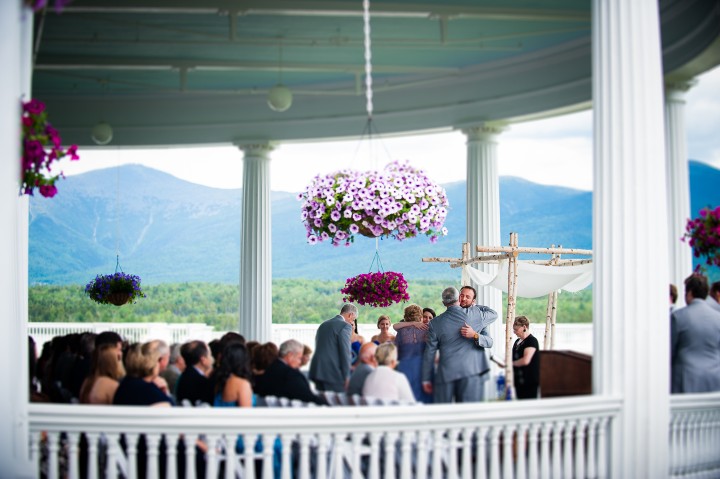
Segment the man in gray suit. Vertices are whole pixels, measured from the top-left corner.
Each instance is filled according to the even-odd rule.
[[[488,377],[483,377],[490,369],[483,349],[492,347],[493,341],[486,331],[486,327],[497,319],[497,312],[485,306],[470,305],[466,310],[459,305],[459,292],[455,287],[449,287],[442,292],[442,302],[448,309],[428,324],[427,345],[424,353],[422,375],[424,392],[433,395],[434,403],[467,402],[480,401],[484,396],[484,383]],[[440,351],[440,357],[433,384],[431,380],[436,351]]]
[[[706,300],[708,289],[707,279],[700,275],[692,275],[685,280],[685,298],[687,306],[674,311],[671,316],[671,393],[691,393],[720,391],[720,312],[714,310]]]
[[[326,391],[345,392],[350,374],[351,360],[351,337],[352,325],[359,314],[356,306],[348,303],[342,307],[340,314],[322,323],[318,328],[315,340],[315,353],[310,363],[309,376],[319,391]]]
[[[710,290],[706,300],[715,310],[720,312],[720,281],[716,281],[710,286]]]

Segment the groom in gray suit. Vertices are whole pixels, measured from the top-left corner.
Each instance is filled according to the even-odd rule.
[[[674,311],[671,316],[671,393],[694,393],[720,391],[720,312],[712,308],[705,299],[708,294],[708,283],[704,276],[694,274],[685,279],[685,299],[687,306]]]
[[[345,392],[351,368],[351,337],[352,325],[359,314],[356,305],[348,303],[342,307],[340,314],[322,323],[317,329],[315,343],[315,352],[312,358],[309,371],[309,377],[315,384],[316,388],[320,391],[326,391]]]
[[[427,345],[424,353],[422,374],[424,391],[429,394],[433,394],[434,403],[469,402],[480,401],[484,396],[484,383],[487,378],[483,377],[489,370],[484,348],[492,347],[493,341],[485,328],[497,319],[497,312],[485,306],[470,305],[466,310],[460,306],[458,289],[450,287],[443,291],[442,300],[447,309],[428,324]],[[440,351],[440,359],[434,378],[434,385],[431,380],[436,351]]]

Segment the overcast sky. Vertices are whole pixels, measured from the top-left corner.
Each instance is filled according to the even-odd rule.
[[[465,136],[459,131],[375,140],[370,145],[367,139],[339,142],[283,144],[271,154],[272,191],[301,192],[316,174],[323,174],[347,167],[361,170],[376,169],[395,159],[409,160],[410,164],[425,171],[439,184],[465,179],[466,155]],[[537,183],[564,186],[586,190],[592,189],[592,112],[587,111],[559,117],[514,125],[498,136],[499,175],[518,176]],[[67,176],[96,169],[136,163],[160,170],[187,181],[220,188],[238,188],[242,186],[242,154],[236,147],[194,148],[169,148],[145,150],[128,149],[120,150],[108,146],[100,149],[81,149],[79,162],[62,161],[61,168]],[[689,158],[720,167],[720,66],[698,78],[698,84],[687,93],[686,123]]]

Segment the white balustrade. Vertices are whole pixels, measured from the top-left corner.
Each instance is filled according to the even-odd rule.
[[[720,392],[709,394],[681,394],[671,395],[670,402],[672,410],[669,435],[670,439],[670,477],[720,477],[720,420]]]
[[[208,447],[205,454],[206,478],[216,479],[224,462],[224,478],[253,478],[260,466],[263,478],[273,478],[273,462],[280,459],[280,477],[316,478],[464,478],[538,478],[537,464],[555,463],[553,468],[562,466],[562,477],[593,477],[591,464],[608,463],[603,445],[620,410],[620,400],[616,398],[585,396],[581,398],[558,398],[539,401],[490,402],[472,404],[362,407],[358,406],[319,407],[229,408],[166,408],[33,404],[29,406],[33,458],[50,479],[61,477],[78,478],[80,468],[87,468],[90,477],[100,477],[98,469],[101,457],[105,462],[104,477],[135,477],[140,457],[145,458],[146,477],[153,478],[165,469],[168,478],[181,477],[174,448],[182,437],[186,443],[185,477],[194,477],[194,438],[201,438]],[[235,451],[236,437],[244,436],[245,451]],[[255,454],[254,446],[259,437],[264,451]],[[277,437],[281,443],[281,451],[274,447]],[[551,477],[560,477],[561,470],[555,470]],[[88,440],[87,446],[81,442],[82,435]],[[80,464],[87,456],[90,464]]]

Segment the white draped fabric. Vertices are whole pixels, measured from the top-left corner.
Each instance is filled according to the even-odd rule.
[[[582,290],[592,283],[593,276],[592,263],[567,266],[559,266],[536,264],[526,261],[518,261],[518,275],[516,291],[516,297],[532,298],[544,296],[556,290],[575,292]],[[497,274],[493,275],[468,266],[463,266],[463,276],[467,276],[479,285],[486,286],[491,286],[507,293],[508,289],[508,260],[501,260],[499,264]]]

